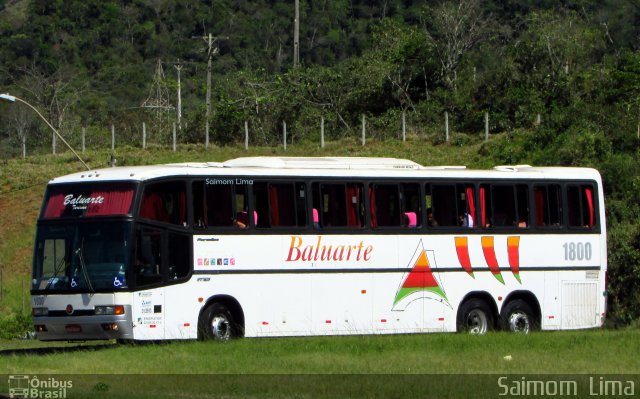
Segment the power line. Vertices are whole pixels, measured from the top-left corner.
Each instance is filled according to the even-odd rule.
[[[9,196],[7,195],[13,194],[39,186],[45,185],[48,183],[49,179],[45,181],[44,180],[25,187],[23,187],[7,191],[1,192],[0,193],[0,197]]]

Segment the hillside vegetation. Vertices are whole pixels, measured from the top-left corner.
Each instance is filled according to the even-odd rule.
[[[491,1],[465,0],[433,2],[398,0],[300,0],[299,64],[294,61],[293,1],[110,0],[0,0],[0,92],[12,93],[34,105],[78,149],[84,127],[91,165],[106,165],[110,144],[112,126],[117,135],[116,157],[121,165],[205,158],[225,159],[242,152],[245,121],[250,132],[251,153],[277,154],[286,122],[289,153],[399,156],[427,164],[462,164],[484,167],[500,164],[573,165],[597,167],[604,176],[609,240],[610,322],[615,325],[633,323],[640,315],[640,158],[640,7],[636,1]],[[1,204],[2,220],[0,255],[5,289],[0,306],[20,312],[22,297],[17,274],[27,277],[33,226],[46,179],[76,167],[69,155],[43,156],[51,152],[51,131],[25,105],[1,103],[0,108]],[[168,145],[174,121],[181,150],[176,154],[155,148],[141,152],[143,122],[151,145]],[[326,139],[335,143],[321,151],[318,146],[321,117],[325,122]],[[211,58],[211,109],[206,112],[207,64]],[[364,116],[369,144],[363,149],[356,142]],[[403,113],[408,137],[407,145],[399,141]],[[451,132],[447,143],[444,129],[446,114]],[[491,139],[484,144],[486,114]],[[181,117],[178,121],[178,82],[181,95]],[[207,122],[211,146],[204,149]],[[21,161],[22,142],[29,157]],[[212,46],[202,38],[212,34]]]

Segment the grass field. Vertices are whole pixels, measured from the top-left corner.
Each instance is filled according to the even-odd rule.
[[[234,387],[235,391],[220,392],[219,397],[330,397],[334,395],[354,397],[393,397],[397,393],[422,393],[424,397],[458,397],[467,396],[480,387],[486,387],[485,397],[498,397],[496,378],[502,375],[517,379],[527,376],[542,376],[546,379],[561,376],[584,379],[590,376],[625,375],[625,379],[638,379],[640,372],[640,333],[637,329],[539,332],[525,336],[505,333],[492,333],[482,336],[459,334],[432,334],[418,335],[243,339],[225,343],[192,341],[134,345],[119,345],[108,342],[84,346],[26,341],[1,342],[6,349],[0,352],[0,374],[18,375],[25,374],[71,378],[77,381],[75,391],[79,396],[93,394],[100,389],[106,389],[111,398],[126,393],[138,397],[206,397],[213,392],[204,387],[215,381],[214,389],[220,386]],[[124,378],[133,383],[123,392],[119,383]],[[430,381],[431,389],[426,391],[421,382]],[[263,388],[270,383],[269,396]]]
[[[448,374],[544,373],[559,374],[584,373],[640,373],[640,330],[594,330],[532,333],[528,336],[497,332],[482,336],[455,334],[386,335],[325,337],[241,339],[225,343],[194,341],[130,345],[120,345],[107,342],[91,345],[77,345],[35,342],[40,351],[20,351],[34,347],[34,341],[14,341],[3,346],[0,373],[9,374],[31,373],[110,374],[187,374],[195,372],[210,374],[319,374],[328,373],[351,374],[419,374],[441,373]],[[58,351],[46,349],[57,345]],[[144,367],[139,363],[144,359]]]

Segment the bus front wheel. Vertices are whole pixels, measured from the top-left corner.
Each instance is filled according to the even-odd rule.
[[[225,342],[236,336],[234,320],[230,311],[223,305],[219,303],[213,303],[206,308],[201,315],[200,323],[199,324],[200,336],[205,339],[210,339],[218,341]]]
[[[458,319],[458,331],[465,331],[474,334],[484,334],[493,328],[493,315],[489,306],[484,300],[477,298],[472,298],[464,303],[459,310]]]

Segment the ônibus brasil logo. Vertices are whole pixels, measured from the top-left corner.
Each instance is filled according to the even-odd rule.
[[[36,376],[22,375],[10,375],[8,379],[9,397],[12,398],[49,398],[62,399],[67,398],[68,389],[73,388],[73,382],[70,380],[61,380],[53,377],[41,378]]]

